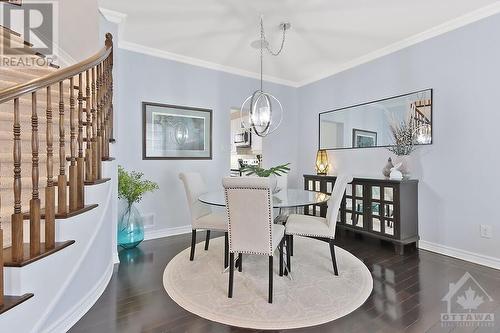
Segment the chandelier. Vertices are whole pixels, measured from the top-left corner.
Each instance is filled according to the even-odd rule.
[[[287,30],[291,27],[290,23],[280,23],[280,29],[282,32],[282,39],[280,47],[276,52],[271,49],[269,43],[266,39],[264,29],[263,18],[261,15],[260,24],[260,40],[253,42],[251,45],[260,49],[260,88],[247,97],[242,104],[240,111],[241,121],[241,127],[251,131],[260,137],[264,137],[273,132],[279,127],[283,117],[283,107],[279,100],[271,94],[263,90],[263,54],[265,49],[273,56],[278,56],[283,49]],[[248,109],[248,113],[245,117],[244,110]]]

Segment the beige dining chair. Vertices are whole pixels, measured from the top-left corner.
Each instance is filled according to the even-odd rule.
[[[273,257],[275,250],[279,247],[279,275],[283,277],[283,258],[284,226],[273,223],[272,194],[270,188],[270,180],[266,177],[233,178],[229,177],[223,179],[227,214],[228,218],[229,248],[230,263],[228,297],[232,299],[233,293],[234,269],[234,254],[238,253],[238,269],[242,272],[242,254],[261,255],[269,256],[269,279],[268,302],[272,304],[273,292]]]
[[[194,259],[196,243],[196,230],[206,230],[205,251],[209,249],[210,233],[212,231],[220,231],[225,232],[225,242],[224,263],[224,267],[228,267],[228,244],[227,221],[225,213],[221,212],[212,212],[211,207],[198,200],[199,196],[207,192],[205,183],[200,173],[193,172],[184,172],[179,174],[179,177],[183,183],[185,190],[191,218],[192,231],[190,260],[193,261]]]
[[[326,218],[306,215],[290,214],[287,220],[285,234],[287,246],[287,265],[288,271],[291,271],[291,254],[293,251],[293,236],[299,236],[308,237],[328,242],[329,243],[333,267],[335,275],[339,275],[335,255],[335,247],[334,243],[336,226],[338,214],[344,193],[348,184],[353,180],[352,176],[344,175],[339,175],[336,179],[330,198],[327,202],[328,208]]]

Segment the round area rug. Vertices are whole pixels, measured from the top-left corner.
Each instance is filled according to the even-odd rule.
[[[336,246],[336,253],[339,276],[334,276],[328,243],[303,237],[294,237],[294,255],[292,259],[292,279],[286,276],[280,277],[278,273],[279,258],[276,251],[274,258],[274,287],[273,304],[268,304],[268,257],[256,255],[243,255],[243,273],[235,270],[233,296],[230,300],[227,296],[229,273],[222,273],[224,244],[224,237],[211,240],[208,252],[204,250],[204,241],[197,244],[194,262],[189,260],[189,248],[181,252],[168,263],[163,276],[163,284],[170,297],[184,309],[208,320],[234,326],[256,329],[287,329],[313,326],[332,321],[348,314],[361,306],[370,295],[373,285],[372,277],[367,267],[352,254]]]

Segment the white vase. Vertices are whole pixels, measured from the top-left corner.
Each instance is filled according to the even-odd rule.
[[[272,174],[269,176],[270,182],[270,189],[272,193],[276,193],[278,180],[277,179],[276,175]]]
[[[404,179],[406,179],[410,178],[410,155],[403,155],[399,156],[396,156],[395,159],[394,165],[401,163],[401,165],[398,169],[402,174]]]

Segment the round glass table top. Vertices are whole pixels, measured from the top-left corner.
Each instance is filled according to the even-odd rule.
[[[313,204],[318,204],[326,202],[330,196],[324,193],[295,189],[288,189],[286,190],[282,190],[277,193],[273,194],[273,208],[284,208],[305,206]],[[212,191],[201,195],[198,200],[209,205],[220,206],[225,206],[225,201],[224,190]]]

